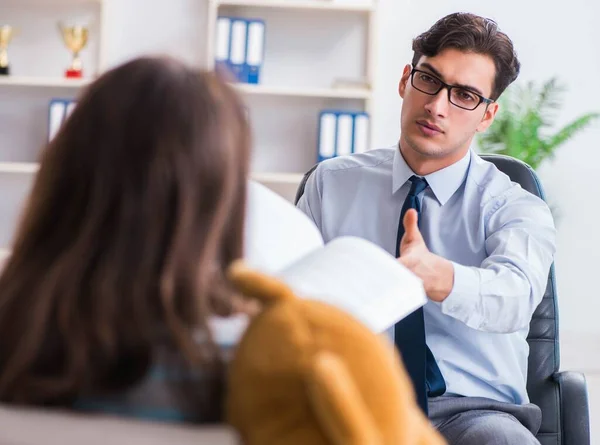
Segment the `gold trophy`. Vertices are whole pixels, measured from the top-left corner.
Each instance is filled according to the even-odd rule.
[[[89,30],[86,26],[74,25],[76,26],[66,26],[61,23],[60,22],[59,27],[65,46],[73,53],[73,59],[70,67],[66,70],[65,75],[68,78],[81,78],[83,75],[83,68],[81,59],[79,54],[88,42]]]
[[[15,34],[15,29],[11,26],[5,25],[0,27],[0,75],[10,75],[10,68],[8,58],[8,46]]]

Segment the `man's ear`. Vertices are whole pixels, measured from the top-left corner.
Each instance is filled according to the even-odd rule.
[[[399,83],[399,94],[401,98],[404,98],[405,93],[408,82],[412,68],[412,65],[408,64],[404,68],[402,76]]]
[[[476,129],[477,132],[485,132],[493,122],[499,108],[499,103],[495,102],[488,105],[485,112],[483,117]]]

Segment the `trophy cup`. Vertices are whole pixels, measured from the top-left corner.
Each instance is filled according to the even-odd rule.
[[[14,28],[8,25],[3,25],[5,26],[0,26],[0,75],[10,75],[10,67],[9,65],[7,48],[15,33]]]
[[[88,41],[89,29],[85,26],[81,26],[77,25],[73,26],[66,26],[61,23],[60,22],[59,27],[65,46],[73,53],[73,59],[70,67],[66,70],[65,75],[68,78],[81,78],[83,75],[83,69],[82,62],[79,56],[79,54],[86,45]]]

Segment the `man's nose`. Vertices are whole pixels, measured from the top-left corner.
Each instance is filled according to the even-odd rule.
[[[440,117],[446,117],[448,113],[449,108],[451,105],[449,101],[448,90],[447,88],[442,88],[435,96],[431,96],[429,102],[425,105],[425,109],[433,116]]]

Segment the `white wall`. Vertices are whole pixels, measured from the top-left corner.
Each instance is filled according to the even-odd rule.
[[[107,27],[105,54],[108,67],[121,63],[133,57],[149,53],[157,53],[168,54],[178,57],[193,65],[200,66],[205,57],[204,48],[206,21],[206,0],[104,0],[105,16]]]

